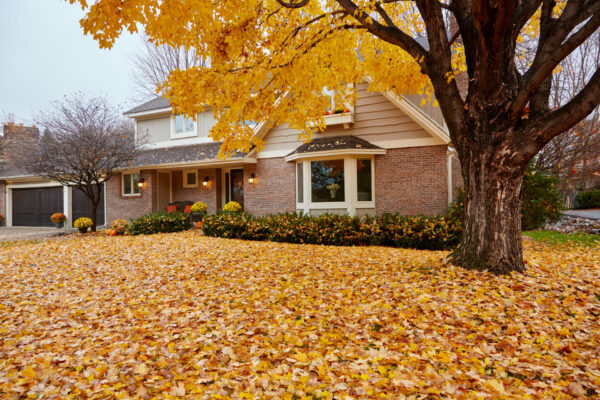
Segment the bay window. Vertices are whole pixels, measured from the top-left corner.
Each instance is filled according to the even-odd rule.
[[[345,212],[352,215],[356,214],[358,209],[374,209],[374,160],[372,156],[360,155],[340,155],[321,158],[314,158],[297,160],[296,169],[296,208],[306,213],[317,210],[324,210],[328,212]]]

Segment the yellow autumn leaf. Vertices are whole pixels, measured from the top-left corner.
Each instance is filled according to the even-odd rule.
[[[303,363],[306,362],[308,357],[307,354],[306,354],[302,352],[297,352],[294,354],[294,358],[298,361]]]
[[[496,393],[503,395],[506,393],[504,387],[501,383],[494,379],[490,379],[492,380],[487,380],[484,384],[485,387],[495,392]]]
[[[30,380],[34,379],[36,375],[36,373],[35,369],[30,366],[28,366],[23,369],[20,372],[23,377]]]

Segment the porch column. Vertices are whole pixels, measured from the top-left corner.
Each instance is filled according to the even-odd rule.
[[[65,214],[66,218],[63,226],[68,227],[72,224],[72,187],[67,186],[63,186],[63,213]]]

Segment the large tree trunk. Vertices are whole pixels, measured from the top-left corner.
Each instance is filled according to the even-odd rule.
[[[525,271],[522,254],[521,217],[520,194],[524,171],[523,167],[508,167],[506,161],[490,148],[469,151],[461,161],[465,183],[465,213],[463,237],[458,247],[452,255],[453,263],[467,268],[490,271],[497,274],[505,274],[515,271]]]

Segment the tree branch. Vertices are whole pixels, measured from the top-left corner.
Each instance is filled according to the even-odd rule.
[[[600,96],[597,95],[600,93],[600,70],[598,68],[585,87],[573,98],[565,105],[559,109],[537,118],[531,123],[532,127],[528,131],[535,130],[537,142],[546,143],[559,134],[572,127],[592,112],[600,103]]]
[[[525,76],[525,83],[517,96],[511,106],[511,114],[513,118],[517,118],[531,97],[542,83],[549,77],[556,66],[578,47],[600,27],[600,12],[591,18],[579,31],[572,35],[545,60],[538,56]]]
[[[362,10],[351,0],[336,0],[339,5],[350,15],[358,21],[372,34],[387,42],[398,46],[410,54],[421,66],[424,71],[426,71],[426,66],[424,63],[424,59],[427,53],[425,49],[415,40],[410,36],[397,27],[392,27],[386,26],[373,19],[369,14]]]

